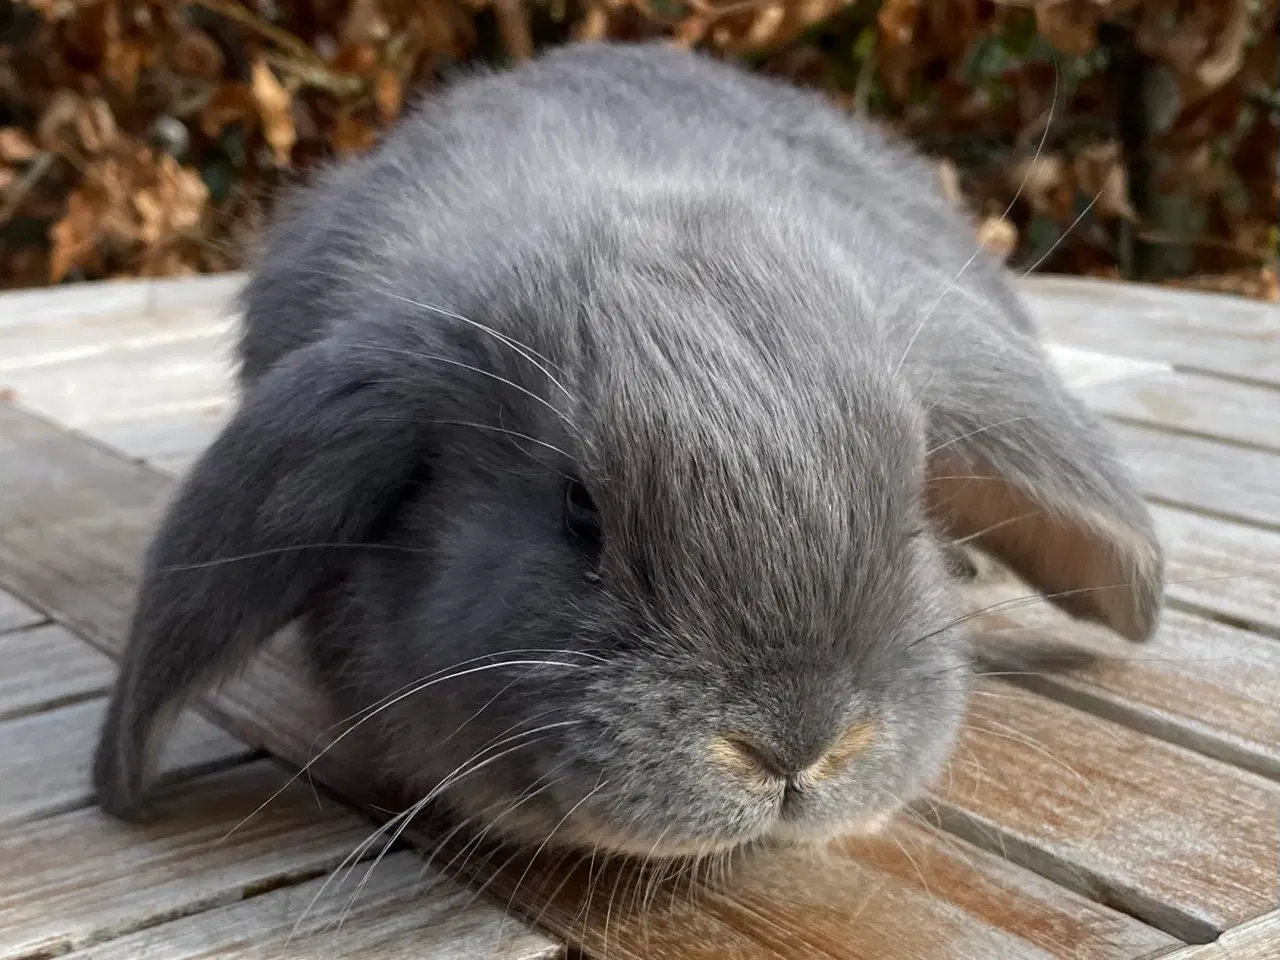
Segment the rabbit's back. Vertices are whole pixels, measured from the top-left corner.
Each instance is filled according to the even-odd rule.
[[[661,45],[578,45],[562,48],[514,70],[472,75],[413,108],[373,154],[332,169],[280,219],[246,296],[247,322],[242,343],[243,374],[250,380],[279,357],[353,315],[378,309],[376,290],[430,294],[437,303],[459,284],[485,284],[485,266],[557,245],[578,246],[592,224],[658,236],[666,226],[680,231],[696,220],[708,244],[730,245],[733,220],[784,223],[787,230],[814,236],[864,273],[866,303],[891,301],[906,283],[921,303],[942,292],[975,252],[973,236],[938,193],[931,172],[923,160],[805,91]],[[994,265],[981,256],[965,272],[962,283],[1024,327],[1026,322]],[[777,269],[805,273],[803,245],[779,236],[777,246],[793,248]],[[698,217],[699,205],[735,210],[719,219]],[[906,309],[898,339],[906,340],[915,314]]]

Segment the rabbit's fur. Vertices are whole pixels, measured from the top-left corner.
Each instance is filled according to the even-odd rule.
[[[970,228],[942,200],[926,163],[810,94],[662,45],[567,46],[511,71],[472,76],[422,104],[368,157],[337,167],[289,206],[244,294],[243,404],[183,484],[150,549],[129,643],[94,767],[101,805],[120,816],[139,816],[152,757],[176,706],[245,661],[274,632],[304,614],[315,673],[341,716],[369,710],[381,766],[418,796],[460,775],[441,795],[449,808],[513,838],[650,854],[702,853],[765,840],[816,840],[869,827],[928,786],[949,754],[965,707],[969,660],[943,553],[947,540],[971,537],[1068,610],[1140,641],[1152,632],[1161,606],[1162,556],[1147,511],[1097,421],[1064,388],[998,265],[978,255]]]

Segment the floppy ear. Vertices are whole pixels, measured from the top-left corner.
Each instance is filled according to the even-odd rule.
[[[290,354],[248,389],[235,416],[193,468],[170,505],[148,551],[122,663],[94,758],[93,777],[100,807],[122,819],[138,818],[154,761],[177,712],[200,688],[227,675],[300,613],[306,598],[343,559],[343,547],[359,544],[399,494],[423,456],[420,420],[404,409],[404,396],[392,396],[393,382],[362,374],[334,342],[321,341]]]
[[[1146,640],[1156,628],[1163,600],[1164,559],[1149,512],[1100,422],[1071,394],[1036,342],[1011,332],[1002,344],[987,343],[971,357],[964,377],[945,376],[939,368],[927,391],[931,405],[928,499],[929,510],[948,535],[984,548],[1071,616],[1101,622],[1131,640]]]

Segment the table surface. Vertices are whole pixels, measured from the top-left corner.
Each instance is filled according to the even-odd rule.
[[[838,842],[824,855],[794,853],[748,864],[725,887],[697,891],[673,881],[638,890],[638,877],[597,863],[521,862],[446,877],[423,865],[420,834],[369,869],[376,850],[364,852],[349,881],[343,863],[376,828],[340,758],[317,771],[325,792],[299,778],[253,815],[308,756],[318,731],[313,703],[290,668],[286,637],[234,683],[188,712],[166,752],[162,817],[143,828],[108,820],[93,807],[86,772],[146,539],[178,476],[212,437],[231,403],[229,277],[21,292],[0,300],[0,705],[0,958],[397,957],[524,960],[555,957],[882,960],[1136,960],[1146,958],[1277,960],[1280,943],[1280,306],[1217,297],[1050,277],[1022,281],[1028,302],[1057,343],[1168,364],[1168,370],[1080,388],[1085,400],[1106,416],[1151,505],[1169,553],[1168,613],[1157,639],[1139,649],[1038,605],[977,620],[977,633],[1012,630],[1101,654],[1091,665],[1063,672],[983,677],[962,742],[931,796],[877,839]],[[974,609],[1011,585],[988,582],[973,588]]]

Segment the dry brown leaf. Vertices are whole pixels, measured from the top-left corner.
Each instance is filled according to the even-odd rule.
[[[68,196],[66,212],[49,230],[51,249],[49,263],[49,281],[55,284],[61,282],[77,265],[79,261],[97,242],[97,212],[82,188],[74,191]]]
[[[15,168],[5,165],[0,165],[0,191],[7,191],[17,179],[17,172]]]
[[[398,117],[403,104],[403,85],[400,78],[394,71],[384,69],[379,71],[374,84],[374,99],[378,109],[380,117],[384,123],[391,123]]]
[[[90,156],[110,149],[118,143],[119,131],[113,114],[105,99],[98,96],[90,99],[80,101],[73,121],[73,125],[83,149]]]
[[[920,0],[885,0],[876,16],[882,39],[888,47],[903,47],[910,43],[913,38],[920,8]]]
[[[1229,81],[1240,69],[1244,61],[1244,54],[1249,25],[1249,14],[1246,0],[1217,0],[1228,8],[1224,25],[1204,60],[1200,62],[1195,71],[1196,78],[1205,88],[1214,89]]]
[[[138,75],[147,55],[146,49],[139,44],[125,39],[123,33],[119,0],[108,0],[102,5],[101,40],[103,76],[119,90],[131,95],[136,92]]]
[[[1070,185],[1066,183],[1067,167],[1062,158],[1055,154],[1042,154],[1038,157],[1028,158],[1016,164],[1008,173],[1008,183],[1016,190],[1021,186],[1022,194],[1035,211],[1059,218],[1069,210],[1073,197]]]
[[[36,125],[37,139],[43,148],[57,152],[64,152],[72,146],[63,135],[68,127],[74,124],[80,108],[81,99],[70,90],[62,89],[55,92],[49,101]]]
[[[297,140],[292,108],[292,98],[265,62],[260,59],[254,62],[251,68],[251,93],[261,121],[264,137],[271,148],[276,165],[282,167],[289,167],[292,150]]]
[[[964,198],[961,190],[959,173],[955,163],[945,158],[935,163],[936,173],[940,190],[947,201],[953,208],[961,210],[964,206]]]
[[[997,217],[987,217],[980,225],[977,232],[979,244],[988,252],[1003,260],[1008,258],[1018,246],[1018,230],[1008,219]]]
[[[1037,28],[1049,43],[1062,52],[1074,55],[1079,55],[1089,52],[1097,45],[1097,28],[1103,17],[1102,5],[1092,0],[1041,0],[1034,5]]]
[[[744,45],[749,48],[761,48],[774,43],[780,28],[787,16],[787,9],[782,3],[771,3],[761,9],[756,13],[744,38]]]
[[[378,54],[377,49],[372,43],[363,42],[342,45],[328,63],[330,67],[339,72],[359,75],[363,75],[375,68],[378,62]]]
[[[347,14],[339,27],[338,38],[340,44],[378,43],[386,39],[390,32],[390,28],[382,12],[378,0],[351,0]]]
[[[250,127],[257,127],[258,114],[251,90],[247,84],[229,82],[219,86],[205,104],[200,113],[200,127],[205,136],[216,139],[229,124],[238,122]]]
[[[72,16],[78,12],[81,5],[77,0],[24,0],[25,5],[33,9],[50,22],[56,22]]]
[[[676,26],[670,39],[672,44],[683,49],[691,49],[701,41],[705,35],[710,24],[706,18],[694,15],[685,18]]]
[[[530,58],[534,51],[534,44],[528,12],[525,8],[523,0],[492,0],[491,5],[495,15],[505,52],[514,62],[522,61]]]
[[[363,153],[372,147],[376,140],[376,132],[367,124],[347,113],[341,113],[336,117],[328,138],[334,150],[340,155],[350,155]]]
[[[599,41],[606,37],[609,27],[609,14],[602,4],[597,2],[592,4],[574,29],[575,39],[586,41]]]
[[[181,75],[194,77],[213,82],[221,76],[224,66],[224,56],[215,42],[204,32],[192,29],[181,34],[170,53],[169,62],[172,69]]]
[[[1098,216],[1105,218],[1118,218],[1134,222],[1139,218],[1131,205],[1128,194],[1128,178],[1118,143],[1109,142],[1084,147],[1077,153],[1072,165],[1079,189],[1093,200],[1093,207]]]
[[[11,163],[18,163],[30,160],[39,153],[39,149],[26,132],[16,127],[2,127],[0,131],[0,158]]]

